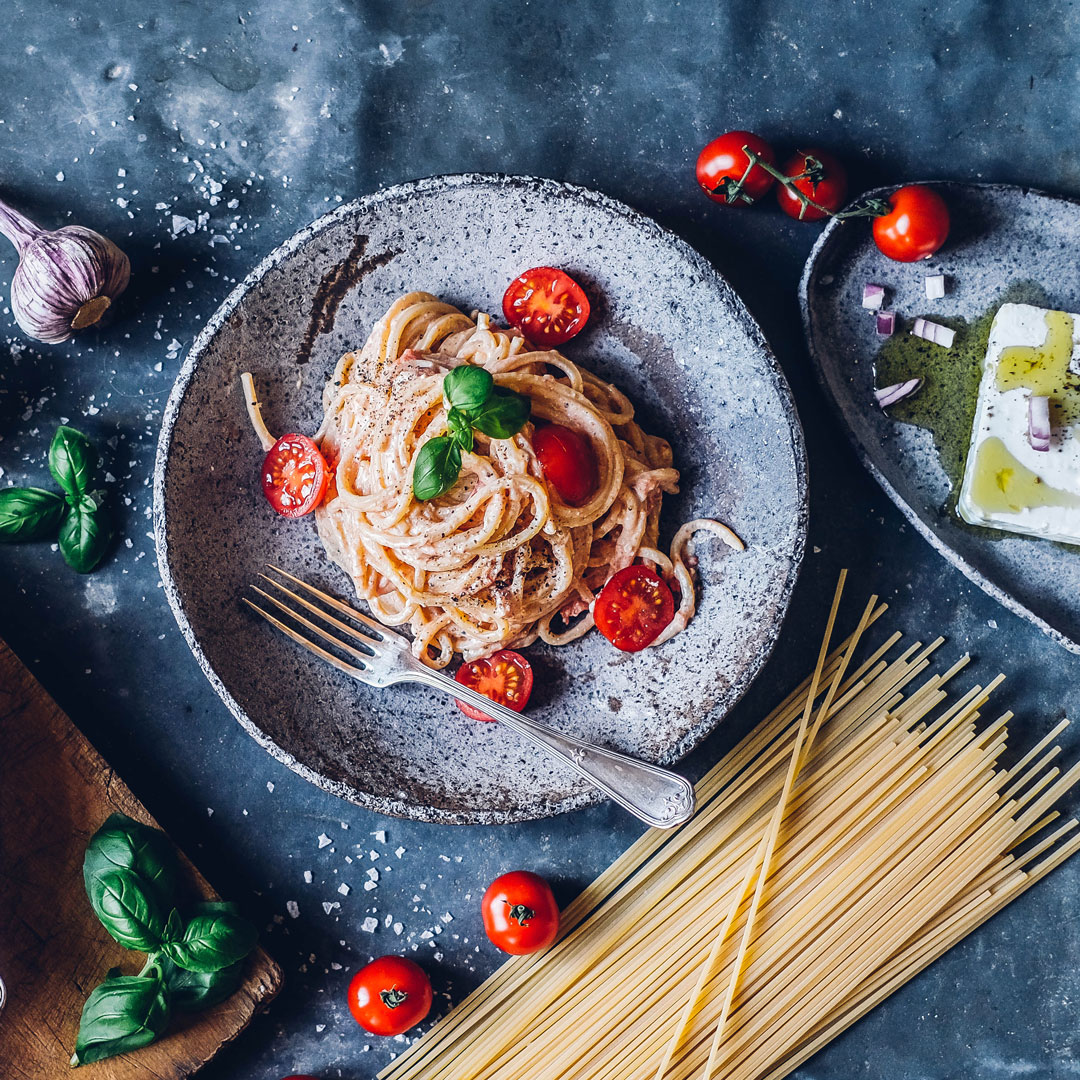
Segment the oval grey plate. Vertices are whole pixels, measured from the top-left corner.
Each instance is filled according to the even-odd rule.
[[[263,261],[213,316],[186,359],[165,412],[155,472],[155,530],[163,584],[181,629],[213,686],[245,729],[277,758],[328,791],[382,812],[436,822],[495,823],[557,814],[600,798],[589,784],[503,729],[467,719],[444,696],[416,687],[369,690],[309,655],[252,615],[238,599],[270,560],[347,599],[351,585],[325,555],[310,519],[290,522],[272,513],[256,481],[262,453],[246,419],[238,374],[253,371],[271,431],[313,431],[320,421],[323,383],[343,351],[359,346],[394,297],[425,289],[464,308],[498,312],[505,285],[525,268],[552,262],[582,281],[595,305],[589,327],[566,351],[628,391],[648,427],[670,438],[683,479],[682,494],[665,502],[665,535],[689,517],[717,515],[744,537],[749,551],[736,555],[711,538],[699,541],[702,603],[688,630],[665,646],[638,654],[619,653],[595,633],[568,647],[528,649],[538,679],[529,712],[564,730],[662,764],[675,761],[707,734],[743,693],[773,648],[800,564],[806,530],[806,472],[802,435],[788,388],[759,330],[727,283],[685,243],[620,203],[578,187],[532,178],[468,175],[428,179],[391,188],[339,208],[300,232]]]
[[[1011,610],[1030,620],[1071,651],[1080,653],[1080,550],[1018,535],[966,526],[949,507],[951,485],[928,430],[891,419],[874,404],[874,356],[880,344],[871,315],[861,308],[862,287],[872,281],[890,288],[888,306],[913,317],[930,311],[973,321],[998,304],[1009,287],[1030,281],[1045,290],[1049,305],[1080,312],[1080,281],[1076,274],[1076,255],[1080,234],[1080,204],[1072,200],[1010,185],[934,183],[949,205],[952,224],[949,241],[939,255],[926,262],[904,264],[888,260],[877,250],[865,221],[831,222],[819,238],[805,266],[800,285],[800,302],[809,350],[821,384],[861,459],[897,506],[930,543],[969,578]],[[930,301],[925,298],[924,277],[931,273],[945,273],[950,287],[944,300]],[[867,194],[886,195],[892,187]]]

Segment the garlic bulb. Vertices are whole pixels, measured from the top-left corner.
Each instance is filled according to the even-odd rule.
[[[128,257],[112,242],[97,232],[78,226],[67,226],[55,231],[42,230],[0,199],[0,232],[15,245],[20,260],[12,280],[11,305],[16,321],[27,335],[45,343],[60,343],[71,337],[73,332],[94,325],[129,284],[130,266]]]

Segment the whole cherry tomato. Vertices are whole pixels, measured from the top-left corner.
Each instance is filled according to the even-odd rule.
[[[502,303],[504,316],[510,324],[518,329],[530,343],[543,347],[555,347],[568,341],[583,329],[590,315],[590,304],[584,291],[576,281],[562,270],[544,266],[531,269],[518,276],[506,290]]]
[[[501,650],[488,657],[484,657],[461,665],[455,676],[456,681],[506,707],[518,712],[523,711],[529,699],[533,684],[533,675],[530,663],[520,654],[512,650]],[[492,722],[492,718],[469,703],[456,699],[457,706],[469,717],[476,720]]]
[[[487,889],[482,900],[482,914],[485,930],[490,940],[503,951],[515,955],[525,955],[547,948],[557,937],[559,925],[559,910],[553,894],[547,882],[537,874],[527,871],[513,871],[496,878]]]
[[[645,565],[635,564],[616,572],[605,584],[594,604],[593,611],[596,627],[618,649],[631,652],[640,651],[654,641],[674,617],[674,599],[671,589],[655,571]]]
[[[318,506],[326,490],[329,478],[329,471],[320,450],[309,437],[299,434],[287,434],[279,439],[267,453],[262,466],[261,478],[264,494],[276,512],[288,518],[297,518],[308,514]]]
[[[696,166],[697,181],[708,197],[716,202],[733,205],[747,205],[760,199],[775,182],[773,176],[756,164],[750,169],[750,161],[743,148],[747,148],[769,165],[775,165],[775,153],[767,142],[751,132],[737,130],[723,134],[708,144],[699,155]]]
[[[353,1018],[369,1032],[378,1035],[391,1036],[403,1033],[425,1018],[430,1010],[432,1002],[431,982],[421,967],[412,960],[397,956],[383,956],[362,967],[351,980],[348,991],[348,1005]]]
[[[941,248],[949,234],[950,220],[946,204],[938,193],[924,185],[909,185],[899,189],[887,198],[893,212],[873,219],[872,229],[875,242],[885,256],[898,261],[909,262],[929,258]]]
[[[597,459],[589,440],[577,431],[559,424],[537,424],[531,440],[545,478],[555,489],[562,501],[570,506],[581,506],[593,496],[599,483]]]
[[[792,185],[777,184],[777,198],[782,209],[794,219],[808,221],[817,221],[837,212],[845,203],[848,187],[846,170],[838,159],[826,151],[816,148],[811,148],[805,151],[800,151],[786,161],[781,171],[787,177],[794,178]],[[793,186],[821,208],[805,204],[792,190]]]

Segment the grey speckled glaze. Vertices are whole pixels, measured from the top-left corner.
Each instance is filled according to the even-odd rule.
[[[810,354],[823,387],[865,465],[920,533],[955,566],[1010,610],[1026,618],[1072,652],[1080,652],[1080,551],[1031,537],[966,527],[947,506],[952,489],[928,430],[894,421],[874,405],[874,357],[880,344],[873,321],[861,307],[862,285],[873,280],[890,288],[889,306],[913,316],[930,310],[972,321],[991,309],[1013,283],[1034,282],[1046,290],[1050,303],[1065,310],[1080,311],[1080,282],[1075,271],[1080,244],[1080,202],[1011,185],[935,183],[949,204],[952,224],[949,242],[932,260],[913,264],[892,263],[877,250],[864,223],[832,221],[813,248],[800,282],[800,301]],[[927,301],[923,281],[928,273],[945,273],[950,287],[944,300]],[[883,188],[867,194],[884,194],[893,189]]]
[[[628,391],[647,427],[670,438],[683,476],[682,494],[665,502],[665,533],[692,516],[717,515],[743,536],[749,550],[736,555],[710,537],[699,540],[702,601],[690,628],[667,646],[635,655],[617,653],[595,633],[567,648],[528,650],[538,677],[531,711],[566,731],[662,764],[679,759],[713,728],[743,693],[772,650],[800,565],[808,520],[803,439],[788,387],[755,323],[725,281],[685,243],[620,203],[581,188],[534,178],[464,175],[428,179],[392,188],[336,209],[276,250],[232,293],[194,344],[166,407],[155,475],[155,530],[163,582],[180,627],[215,688],[246,730],[280,760],[326,790],[385,813],[447,823],[495,823],[556,814],[598,799],[598,794],[576,775],[500,728],[468,721],[441,696],[414,686],[377,691],[358,685],[299,649],[250,615],[238,600],[266,561],[273,561],[343,596],[347,581],[328,561],[310,521],[289,522],[272,514],[255,483],[260,454],[245,414],[238,373],[253,371],[271,431],[313,431],[321,419],[321,388],[341,353],[362,343],[373,321],[403,292],[426,289],[463,307],[497,311],[505,283],[523,268],[552,262],[573,272],[594,299],[593,321],[566,351]]]

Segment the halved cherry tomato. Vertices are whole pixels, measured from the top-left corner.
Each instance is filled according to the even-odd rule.
[[[513,871],[496,878],[486,891],[482,900],[482,916],[487,937],[502,951],[515,955],[531,954],[546,948],[556,939],[559,927],[559,910],[551,889],[543,877],[528,871]]]
[[[595,624],[602,634],[618,649],[631,652],[643,650],[658,636],[674,617],[674,603],[672,591],[656,572],[644,565],[632,565],[617,572],[608,580],[595,602],[593,611]]]
[[[777,184],[777,198],[782,209],[794,219],[808,221],[818,221],[839,210],[845,202],[848,186],[846,170],[840,161],[830,153],[817,148],[812,148],[805,151],[800,151],[786,161],[781,171],[786,177],[802,177],[794,181],[792,185],[824,209],[806,205],[792,191],[788,185]]]
[[[929,258],[941,248],[948,236],[950,224],[949,212],[944,201],[936,191],[921,185],[909,185],[894,192],[888,200],[892,208],[892,213],[874,218],[872,225],[873,237],[879,249],[888,257],[897,261],[908,262]]]
[[[699,155],[696,166],[696,175],[698,183],[709,198],[719,203],[742,206],[759,200],[775,182],[772,176],[756,164],[747,172],[750,162],[743,149],[744,145],[769,165],[775,164],[775,153],[767,142],[751,132],[738,130],[723,134],[708,144]]]
[[[430,1010],[432,1002],[432,991],[429,978],[420,966],[410,959],[397,956],[383,956],[362,967],[351,980],[348,991],[348,1005],[353,1018],[368,1031],[377,1035],[393,1036],[403,1033],[425,1018]]]
[[[504,316],[511,325],[519,329],[528,341],[536,345],[555,347],[568,341],[583,329],[590,315],[590,305],[587,297],[580,285],[566,273],[555,268],[543,266],[530,269],[515,279],[505,292],[502,303]]]
[[[299,434],[287,434],[279,439],[266,455],[262,467],[261,478],[264,494],[276,512],[288,518],[297,518],[312,512],[321,501],[328,483],[329,471],[320,450],[309,437]]]
[[[532,444],[547,481],[553,485],[563,502],[574,507],[584,504],[595,492],[599,483],[597,460],[589,440],[574,430],[558,424],[537,425],[532,438]]]
[[[529,662],[520,654],[511,650],[501,650],[488,657],[462,664],[455,675],[456,681],[510,709],[519,712],[523,711],[529,699],[533,685],[533,674]],[[457,700],[456,704],[469,718],[493,723],[492,718],[470,704]]]

